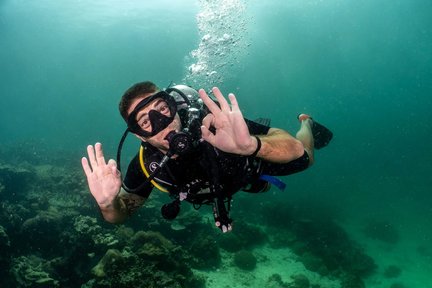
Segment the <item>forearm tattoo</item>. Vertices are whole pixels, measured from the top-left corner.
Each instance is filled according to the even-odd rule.
[[[127,214],[130,215],[134,213],[137,209],[141,207],[146,200],[147,198],[142,197],[132,193],[128,193],[123,191],[119,194],[119,200],[121,204],[121,209],[124,209]]]

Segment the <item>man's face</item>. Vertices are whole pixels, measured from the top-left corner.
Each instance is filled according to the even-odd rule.
[[[156,98],[142,108],[140,110],[136,115],[137,122],[141,129],[147,132],[152,132],[152,125],[149,116],[149,112],[152,110],[156,111],[165,116],[170,117],[171,112],[166,101],[160,98]],[[160,150],[165,153],[169,150],[169,143],[165,138],[169,132],[174,131],[179,132],[181,129],[181,122],[177,112],[172,122],[164,129],[155,135],[149,137],[145,137],[135,134],[140,140],[147,142]],[[144,99],[154,94],[155,93],[150,93],[134,100],[128,110],[128,115],[130,115],[137,105]]]

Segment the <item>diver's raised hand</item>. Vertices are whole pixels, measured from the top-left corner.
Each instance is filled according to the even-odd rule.
[[[218,101],[220,106],[217,105],[207,94],[203,89],[198,90],[200,97],[211,112],[203,119],[201,130],[203,139],[215,147],[225,152],[238,154],[241,155],[251,155],[256,149],[258,144],[256,138],[251,136],[234,94],[230,93],[228,96],[231,104],[231,107],[225,98],[217,87],[212,89],[212,90]],[[215,127],[215,134],[210,131],[210,127]]]
[[[103,152],[101,143],[95,143],[94,148],[91,144],[87,147],[88,159],[84,156],[81,162],[84,171],[86,175],[90,191],[100,207],[103,208],[111,205],[121,189],[121,179],[119,171],[117,169],[117,165],[115,161],[111,159],[106,163]]]

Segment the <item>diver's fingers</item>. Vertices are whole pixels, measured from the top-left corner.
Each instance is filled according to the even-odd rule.
[[[233,112],[236,111],[236,112],[241,110],[240,109],[236,98],[234,94],[232,93],[231,92],[228,96],[230,100],[231,106],[231,108]]]
[[[210,129],[211,125],[213,124],[214,118],[213,114],[210,113],[206,115],[202,121],[202,125],[206,127],[208,129]]]
[[[115,168],[117,168],[117,164],[115,160],[113,159],[109,159],[108,163],[106,164]]]
[[[87,148],[88,157],[92,168],[94,170],[97,166],[97,160],[96,162],[94,147],[92,145],[88,145]]]
[[[81,162],[84,172],[88,178],[91,175],[92,171],[90,167],[89,163],[86,157],[82,157]]]
[[[222,111],[230,111],[230,107],[227,101],[221,92],[218,87],[214,87],[212,90],[214,95],[215,95],[220,105]]]
[[[219,107],[217,105],[208,95],[205,91],[204,89],[200,89],[199,92],[200,97],[203,101],[204,103],[210,111],[210,112],[214,114],[219,112],[221,111]]]
[[[203,126],[201,126],[201,133],[202,139],[203,139],[212,145],[213,145],[215,136],[207,127]]]
[[[117,176],[121,175],[120,174],[120,172],[117,168],[117,164],[115,160],[111,159],[110,158],[107,165],[111,168],[113,174]]]
[[[98,142],[98,143],[95,144],[96,156],[96,160],[99,165],[106,165],[102,147],[102,144]]]

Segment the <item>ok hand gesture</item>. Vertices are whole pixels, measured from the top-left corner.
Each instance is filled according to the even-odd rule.
[[[101,143],[96,143],[93,148],[91,144],[87,148],[88,156],[89,160],[85,157],[82,158],[82,166],[87,178],[90,191],[100,207],[103,208],[111,205],[121,189],[121,179],[119,171],[117,169],[117,165],[115,161],[111,159],[106,164]]]
[[[211,112],[203,119],[201,130],[203,139],[215,147],[225,152],[243,155],[251,155],[255,150],[257,146],[257,140],[251,136],[234,94],[230,93],[228,96],[231,104],[231,107],[219,89],[215,87],[212,90],[219,103],[220,107],[211,99],[203,89],[198,90],[200,97]],[[216,130],[214,134],[209,130],[212,126]]]

